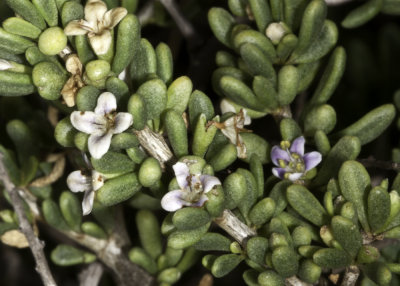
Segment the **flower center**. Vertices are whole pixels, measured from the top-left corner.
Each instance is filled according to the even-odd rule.
[[[104,115],[106,120],[106,129],[109,130],[115,128],[115,120],[116,114],[117,114],[115,110],[112,111]]]
[[[188,183],[188,185],[185,189],[185,200],[192,203],[197,202],[200,198],[203,192],[203,188],[202,184],[200,180],[200,176],[198,175],[189,175],[186,179]]]

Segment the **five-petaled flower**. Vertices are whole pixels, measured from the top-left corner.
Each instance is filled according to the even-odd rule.
[[[90,111],[75,111],[71,113],[70,119],[73,126],[80,131],[91,135],[88,137],[88,148],[91,156],[97,159],[101,158],[108,150],[110,146],[113,134],[121,133],[130,127],[133,122],[133,116],[129,113],[124,112],[116,113],[116,98],[111,92],[104,92],[99,96],[96,108],[95,108],[94,112]]]
[[[90,174],[86,174],[81,171],[75,171],[70,174],[67,178],[67,184],[69,188],[72,192],[84,192],[84,196],[82,204],[83,215],[88,215],[91,211],[93,207],[95,192],[99,189],[104,185],[104,177],[97,171],[93,170]]]
[[[98,55],[102,55],[106,54],[110,47],[112,42],[112,36],[111,31],[127,14],[127,10],[121,7],[115,8],[108,11],[105,2],[98,0],[88,0],[85,6],[85,19],[70,21],[64,30],[65,34],[69,36],[78,35],[83,35],[87,34],[91,45],[94,51]]]
[[[188,165],[179,161],[173,167],[178,185],[179,185],[180,189],[171,191],[165,194],[161,201],[162,208],[168,211],[173,212],[185,206],[201,207],[209,198],[205,195],[217,185],[221,185],[220,180],[216,177],[208,175],[196,174],[191,174]]]
[[[305,139],[302,136],[295,139],[291,144],[287,141],[282,141],[280,146],[274,146],[271,151],[271,159],[274,164],[279,167],[272,169],[273,174],[277,177],[284,179],[288,179],[294,182],[302,178],[306,173],[306,172],[315,167],[321,162],[322,158],[321,154],[315,151],[304,154]]]

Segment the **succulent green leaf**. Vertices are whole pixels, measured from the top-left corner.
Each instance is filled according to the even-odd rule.
[[[231,272],[234,268],[236,268],[243,259],[244,258],[239,255],[235,254],[227,254],[219,256],[214,262],[213,262],[211,270],[212,274],[216,277],[219,278],[224,276]]]
[[[313,259],[314,263],[315,263],[321,267],[326,268],[334,268],[345,267],[351,264],[351,257],[343,250],[332,248],[322,248],[324,249],[317,250],[313,255]]]
[[[308,220],[317,226],[321,226],[327,223],[327,215],[328,215],[323,207],[311,192],[303,186],[299,185],[293,185],[288,188],[286,194],[289,203],[300,215]]]
[[[347,251],[352,258],[356,256],[359,250],[362,245],[362,237],[359,231],[357,226],[350,220],[346,218],[339,216],[335,216],[332,218],[331,225],[332,231],[335,238],[338,241],[345,251]]]
[[[356,122],[344,129],[340,131],[333,136],[340,137],[345,135],[356,136],[359,138],[362,145],[369,143],[375,139],[390,125],[394,118],[396,113],[395,108],[393,104],[386,104],[376,108],[369,112]]]
[[[341,23],[343,27],[348,28],[356,28],[364,24],[370,20],[378,14],[382,7],[384,1],[382,0],[369,0],[355,9],[350,12]]]
[[[218,233],[207,232],[194,246],[194,248],[198,250],[205,251],[221,251],[228,252],[230,251],[230,247],[231,241],[226,237]]]
[[[349,201],[353,203],[357,210],[358,217],[365,231],[369,231],[370,229],[367,218],[367,207],[365,199],[366,197],[365,193],[368,192],[371,183],[369,174],[363,165],[355,161],[346,161],[342,166],[339,171],[339,183],[342,195]]]

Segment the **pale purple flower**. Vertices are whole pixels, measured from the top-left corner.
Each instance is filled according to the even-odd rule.
[[[69,188],[72,192],[84,192],[84,197],[82,203],[83,216],[90,213],[93,207],[95,192],[99,189],[104,185],[104,178],[101,173],[94,170],[90,174],[86,174],[81,171],[75,171],[69,174],[67,178],[67,184]]]
[[[88,137],[88,148],[91,156],[97,159],[101,158],[108,150],[110,146],[113,134],[121,133],[130,127],[133,122],[132,114],[123,112],[119,113],[116,113],[116,98],[111,92],[104,92],[99,96],[96,108],[95,108],[94,112],[90,111],[75,111],[71,113],[70,119],[73,126],[80,131],[91,135]]]
[[[280,146],[274,146],[271,151],[271,161],[278,167],[272,169],[273,174],[277,177],[284,179],[288,179],[294,182],[295,181],[301,179],[306,173],[306,172],[315,167],[321,162],[322,158],[321,154],[315,151],[304,154],[305,139],[302,136],[295,139],[291,144],[287,141],[282,141]]]
[[[217,185],[221,185],[220,180],[216,177],[208,175],[196,174],[191,174],[188,165],[179,161],[173,167],[178,185],[181,189],[173,190],[165,194],[161,201],[161,206],[167,211],[173,212],[185,206],[201,207],[209,198],[205,195]]]

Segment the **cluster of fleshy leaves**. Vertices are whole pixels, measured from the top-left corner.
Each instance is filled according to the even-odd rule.
[[[225,276],[244,260],[248,266],[242,277],[248,285],[285,285],[285,279],[296,277],[307,283],[316,283],[333,270],[356,266],[362,270],[364,285],[396,285],[400,268],[395,258],[374,246],[374,242],[390,238],[400,239],[400,186],[398,178],[389,186],[388,179],[373,187],[367,170],[356,161],[362,146],[377,138],[395,118],[395,107],[390,103],[375,108],[349,127],[333,132],[336,122],[336,110],[327,103],[343,75],[347,55],[342,47],[336,47],[337,26],[326,18],[327,5],[321,0],[295,2],[254,0],[228,1],[230,12],[222,8],[212,8],[209,12],[209,23],[217,39],[231,51],[219,51],[216,56],[217,67],[211,78],[215,93],[222,96],[219,115],[207,94],[193,88],[192,80],[185,76],[174,79],[171,50],[162,42],[155,47],[141,35],[139,22],[130,7],[113,7],[99,0],[89,0],[85,6],[75,1],[56,1],[44,11],[39,1],[17,7],[11,0],[7,4],[22,18],[8,18],[0,31],[0,91],[2,108],[11,110],[15,107],[27,123],[19,119],[7,122],[6,131],[13,144],[15,152],[1,145],[0,150],[5,156],[4,162],[14,183],[27,191],[40,206],[40,211],[26,211],[33,221],[42,216],[47,223],[67,235],[89,236],[103,242],[110,238],[115,224],[113,217],[116,206],[123,204],[137,209],[136,220],[140,243],[129,250],[129,259],[157,278],[161,285],[175,284],[183,273],[199,261],[200,251],[213,252],[202,257],[202,263],[216,277]],[[55,119],[54,139],[69,155],[68,174],[56,174],[64,159],[63,154],[41,161],[41,154],[58,147],[46,130],[51,129],[42,111],[36,112],[25,99],[10,96],[37,94],[59,111],[61,120]],[[93,254],[68,245],[58,245],[50,255],[54,263],[65,266],[92,262],[98,258]],[[255,235],[239,241],[216,228],[227,209]],[[251,132],[252,123],[272,115],[278,124],[281,138],[275,138],[276,145],[271,146],[261,133]],[[155,156],[142,138],[148,133],[166,143],[172,154],[166,162]],[[291,117],[291,105],[313,82],[316,88],[306,102],[298,121]],[[5,242],[4,235],[19,227],[12,210],[1,210],[0,234]],[[161,225],[154,211],[164,209]],[[90,214],[96,219],[82,221],[82,216]],[[329,54],[329,60],[322,71],[322,63]],[[241,168],[237,168],[237,160],[242,160]]]

